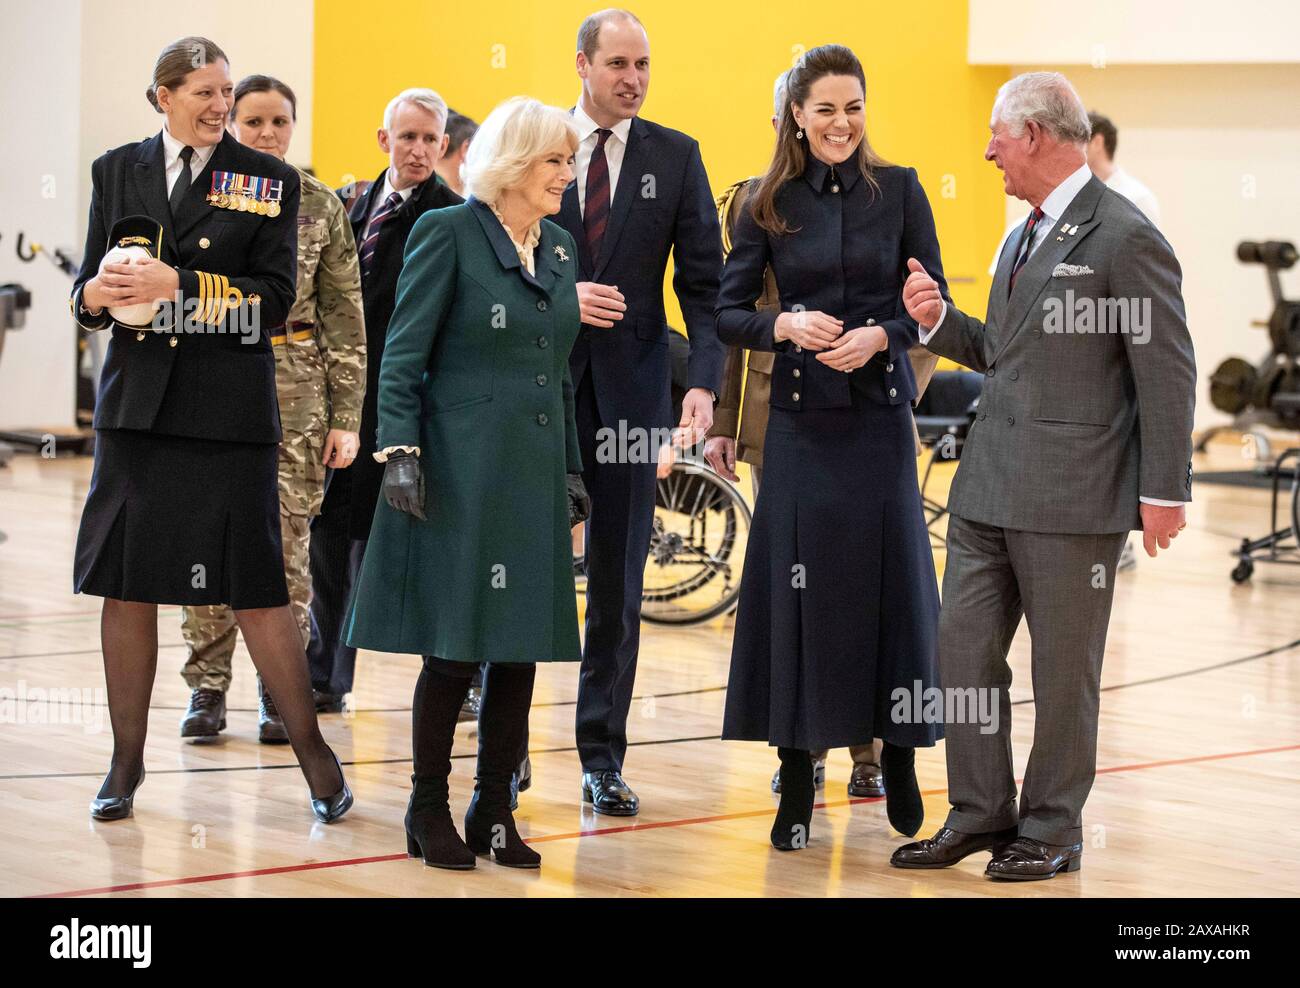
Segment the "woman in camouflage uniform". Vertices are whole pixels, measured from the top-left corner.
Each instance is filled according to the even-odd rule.
[[[310,521],[320,512],[327,468],[348,468],[358,452],[358,431],[366,377],[366,352],[357,251],[343,205],[331,188],[300,170],[302,195],[298,216],[297,296],[285,326],[269,330],[276,360],[276,379],[283,437],[279,459],[280,512],[286,574],[292,608],[307,646],[310,639],[309,607],[312,593],[309,566]],[[225,727],[225,694],[230,682],[236,627],[230,608],[223,606],[185,607],[182,631],[190,651],[182,674],[193,693],[180,730],[183,737],[212,737]],[[235,88],[229,129],[241,143],[284,160],[296,122],[296,99],[290,87],[269,76],[255,75],[243,78]],[[271,699],[259,682],[259,742],[282,743],[289,740]]]

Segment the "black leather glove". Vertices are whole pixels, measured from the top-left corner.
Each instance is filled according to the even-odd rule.
[[[570,528],[588,519],[591,512],[591,500],[584,485],[580,474],[568,473],[566,482]]]
[[[412,515],[421,520],[427,520],[423,510],[424,498],[424,484],[417,456],[403,451],[398,451],[389,455],[386,464],[382,487],[384,497],[388,504],[395,509]]]

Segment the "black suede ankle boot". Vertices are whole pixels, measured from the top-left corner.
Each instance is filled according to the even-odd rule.
[[[780,804],[771,832],[771,842],[778,850],[799,850],[806,847],[810,838],[810,827],[815,797],[814,771],[809,752],[801,749],[779,748],[781,793]]]
[[[924,807],[914,771],[914,749],[909,747],[899,747],[884,741],[881,759],[885,785],[887,815],[891,825],[902,834],[911,837],[918,832],[924,820]]]

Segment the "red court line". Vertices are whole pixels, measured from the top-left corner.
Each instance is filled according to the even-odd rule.
[[[23,898],[53,898],[76,897],[171,887],[374,863],[406,860],[405,852],[357,858],[304,863],[233,872],[39,894]],[[775,809],[766,808],[718,815],[644,823],[538,836],[524,842],[530,844],[703,824],[774,815]],[[1098,769],[1097,775],[1182,765],[1298,750],[1300,744],[1131,764]],[[827,808],[883,801],[883,797],[825,801],[815,804],[815,808]],[[947,793],[946,788],[923,790],[924,797]]]

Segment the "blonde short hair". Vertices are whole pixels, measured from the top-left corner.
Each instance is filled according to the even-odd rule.
[[[466,189],[480,200],[489,203],[497,202],[502,192],[519,185],[534,162],[562,141],[567,143],[570,153],[575,153],[579,142],[578,131],[570,115],[560,109],[527,97],[512,97],[496,107],[483,122],[470,145],[465,164]]]

